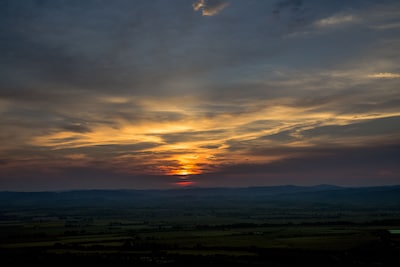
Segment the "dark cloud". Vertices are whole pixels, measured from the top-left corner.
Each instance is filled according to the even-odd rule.
[[[318,142],[326,142],[326,144],[335,140],[343,140],[350,137],[356,138],[373,137],[381,136],[382,143],[397,141],[398,138],[392,134],[400,131],[400,117],[388,117],[386,118],[379,118],[353,122],[346,125],[307,125],[303,130],[301,126],[295,127],[289,130],[284,130],[274,134],[265,135],[249,142],[255,145],[263,140],[273,141],[276,145],[298,140],[310,140],[313,138],[320,138],[321,141],[315,141]],[[233,147],[238,144],[232,142]]]
[[[355,121],[345,125],[322,125],[318,123],[311,125],[295,126],[289,129],[285,129],[273,134],[263,135],[259,137],[247,140],[238,140],[232,139],[227,141],[229,151],[245,151],[250,155],[282,155],[303,153],[295,147],[290,146],[283,148],[292,142],[301,141],[309,142],[309,145],[317,146],[323,148],[340,146],[341,148],[347,144],[353,144],[367,142],[365,145],[369,146],[368,142],[368,138],[376,138],[375,144],[385,145],[398,142],[399,138],[395,133],[400,132],[400,117],[395,117],[379,118],[360,121]],[[259,131],[263,128],[257,128]]]
[[[289,130],[284,130],[286,131],[281,131],[281,132],[269,135],[266,135],[259,138],[257,139],[264,140],[269,140],[279,142],[285,142],[292,141],[296,139],[293,135],[293,131]]]
[[[165,134],[161,135],[161,138],[167,143],[171,143],[190,142],[216,140],[217,140],[226,133],[224,130],[213,130],[209,131],[203,131],[183,132],[171,134]]]
[[[25,191],[60,190],[83,189],[146,189],[169,188],[175,187],[176,177],[149,175],[137,175],[118,173],[105,169],[86,167],[70,167],[53,170],[48,172],[38,169],[23,168],[9,173],[5,171],[1,179],[2,190]],[[17,185],[15,179],[19,181]],[[48,178],[51,174],[51,179]]]
[[[68,131],[80,133],[84,133],[91,132],[91,130],[89,126],[84,124],[76,123],[78,124],[73,124],[67,125],[61,128]]]
[[[220,145],[202,145],[204,146],[200,146],[200,148],[211,149],[216,149],[220,147]]]
[[[176,45],[173,39],[166,39],[176,27],[183,32],[190,23],[176,24],[176,20],[165,20],[170,16],[171,8],[161,1],[151,3],[147,1],[139,4],[126,1],[122,1],[117,5],[102,2],[90,1],[83,3],[59,1],[44,2],[41,6],[36,6],[34,2],[27,0],[24,4],[9,2],[8,8],[2,11],[2,24],[5,31],[2,32],[2,53],[7,54],[7,60],[3,61],[4,75],[2,84],[18,85],[30,88],[60,86],[72,88],[80,88],[96,90],[107,90],[112,87],[114,91],[133,90],[137,93],[153,93],[148,90],[142,90],[150,81],[154,84],[161,83],[172,74],[163,66],[157,67],[162,61],[171,59],[170,54]],[[155,18],[148,24],[147,13],[151,10]],[[149,67],[153,70],[151,77],[143,70]],[[150,52],[155,57],[147,57]],[[158,90],[157,85],[151,90]]]
[[[11,88],[3,87],[0,91],[0,98],[12,104],[9,111],[15,114],[19,112],[23,112],[25,110],[31,110],[32,113],[42,112],[43,114],[47,113],[46,117],[53,116],[57,114],[60,110],[69,109],[69,114],[73,113],[73,109],[80,106],[80,107],[84,106],[88,108],[92,103],[94,97],[83,91],[77,90],[70,90],[66,89],[61,85],[59,89],[43,88],[29,88],[29,85],[25,85],[28,87],[22,88],[24,87]]]
[[[135,153],[144,150],[156,147],[160,145],[159,143],[143,142],[133,144],[107,144],[101,145],[83,146],[75,148],[69,148],[59,149],[59,153],[65,154],[76,153],[81,153],[86,154],[90,156],[97,157],[102,157],[115,155],[119,154],[130,153]]]
[[[266,130],[276,129],[277,128],[282,127],[282,122],[281,122],[277,120],[257,120],[246,123],[242,125],[236,129],[236,133],[240,134],[241,133],[255,132],[256,133]]]
[[[342,125],[326,126],[316,127],[312,129],[303,131],[300,133],[306,138],[320,136],[325,136],[327,135],[333,138],[354,137],[375,136],[383,136],[390,135],[397,132],[400,132],[400,117],[390,117],[384,118],[373,119],[361,122],[351,124],[347,125]],[[383,140],[386,138],[382,138]]]
[[[347,185],[352,184],[356,184],[365,179],[370,183],[374,184],[387,183],[396,183],[400,177],[400,170],[397,163],[399,156],[400,146],[397,144],[389,146],[376,146],[352,148],[331,148],[327,149],[313,148],[304,148],[298,149],[298,154],[281,160],[263,164],[251,163],[246,163],[234,165],[228,165],[216,174],[225,177],[239,175],[245,175],[249,177],[260,175],[264,175],[264,177],[277,178],[282,176],[289,180],[296,181],[296,176],[300,176],[304,181],[315,183],[327,181],[336,181],[336,183]],[[392,174],[387,177],[380,177],[378,174],[385,170],[389,170]],[[267,153],[268,149],[264,152]]]
[[[78,141],[82,138],[81,137],[77,135],[75,136],[68,137],[62,138],[53,138],[48,140],[49,143],[54,145],[58,145],[63,143],[66,142]],[[77,144],[83,144],[85,143],[77,142],[79,143],[74,143]]]
[[[24,90],[19,95],[26,98],[30,96],[40,99],[64,96],[55,92],[75,89],[118,93],[151,96],[168,96],[189,90],[176,87],[173,83],[175,79],[184,77],[194,84],[203,80],[211,73],[218,73],[219,79],[226,83],[225,75],[231,77],[237,73],[243,76],[243,69],[235,66],[253,66],[259,62],[276,62],[277,56],[286,54],[290,49],[280,42],[270,38],[271,34],[280,25],[268,25],[265,19],[271,7],[268,3],[251,4],[235,3],[236,8],[257,12],[251,20],[240,19],[210,24],[194,17],[181,5],[169,5],[160,1],[147,1],[138,4],[123,0],[116,5],[104,2],[90,1],[83,3],[59,1],[45,1],[39,6],[33,0],[21,5],[8,0],[9,8],[3,11],[2,21],[4,26],[2,49],[7,58],[2,68],[2,87],[18,86]],[[216,96],[234,98],[244,97],[244,85],[256,95],[276,91],[260,86],[243,84],[238,86],[236,82],[224,88],[212,86],[207,94],[214,100]],[[278,9],[295,9],[305,6],[299,1],[281,1],[276,4]],[[224,1],[208,1],[207,6],[220,6]],[[196,94],[199,88],[193,88],[190,93]],[[148,21],[148,13],[152,14],[152,20]],[[201,96],[208,89],[202,88]]]

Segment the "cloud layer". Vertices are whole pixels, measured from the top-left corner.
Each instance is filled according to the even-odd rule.
[[[291,183],[299,184],[328,183],[359,185],[399,183],[400,171],[397,165],[400,128],[399,37],[398,16],[400,5],[395,1],[340,1],[334,4],[323,4],[319,1],[195,1],[192,6],[186,1],[119,1],[115,3],[91,0],[82,2],[29,0],[25,1],[3,1],[0,5],[0,125],[0,189],[123,188],[164,188],[180,184],[204,186],[240,186]]]

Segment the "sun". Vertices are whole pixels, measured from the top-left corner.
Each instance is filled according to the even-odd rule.
[[[183,176],[187,176],[191,174],[190,172],[184,169],[182,170],[178,170],[176,173],[176,175]]]
[[[200,173],[194,166],[190,165],[191,166],[182,166],[178,169],[174,170],[171,171],[171,174],[176,176],[185,177],[192,175],[198,174]]]
[[[171,159],[175,163],[169,166],[163,166],[164,168],[160,169],[166,174],[172,176],[176,176],[180,178],[181,179],[186,179],[191,176],[194,175],[198,175],[203,173],[202,167],[203,161],[201,161],[201,157],[196,154],[187,154],[183,155],[179,154],[181,155],[175,155]]]

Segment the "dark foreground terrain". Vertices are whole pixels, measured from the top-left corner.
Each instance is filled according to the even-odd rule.
[[[26,193],[0,192],[0,254],[2,266],[25,266],[37,264],[44,266],[71,266],[75,264],[93,264],[101,266],[299,266],[397,266],[400,262],[400,186],[357,188],[346,188],[324,185],[311,187],[284,186],[229,189],[210,189],[150,190],[141,191],[131,190],[47,192]]]

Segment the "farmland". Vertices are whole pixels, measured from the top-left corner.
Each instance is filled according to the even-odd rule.
[[[245,189],[196,189],[161,191],[86,191],[27,193],[0,192],[1,203],[0,224],[0,255],[7,266],[31,263],[66,266],[77,262],[102,265],[117,264],[121,266],[135,264],[141,266],[172,266],[187,265],[196,266],[229,264],[234,266],[291,265],[301,262],[313,266],[321,265],[338,266],[349,263],[360,266],[379,265],[388,265],[396,261],[396,256],[400,251],[399,239],[393,230],[400,229],[400,187],[350,189],[346,188],[324,187],[308,188],[290,187],[280,188],[273,187]]]

